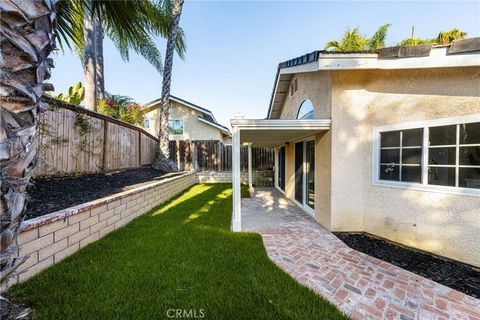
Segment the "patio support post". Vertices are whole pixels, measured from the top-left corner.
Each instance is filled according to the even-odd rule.
[[[231,227],[232,231],[236,232],[241,231],[241,189],[240,191],[241,184],[240,161],[240,130],[237,126],[233,126],[232,131],[232,177],[233,199],[233,204],[232,223]]]
[[[251,143],[249,143],[248,146],[248,180],[249,192],[251,192],[251,193],[255,190],[253,189],[252,176],[252,150]]]

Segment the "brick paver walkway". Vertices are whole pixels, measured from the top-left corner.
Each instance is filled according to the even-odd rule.
[[[467,295],[350,248],[275,190],[271,188],[258,189],[250,199],[242,199],[242,230],[247,231],[255,231],[261,234],[269,257],[280,267],[291,275],[301,283],[309,287],[336,305],[355,319],[457,319],[480,320],[480,300]]]

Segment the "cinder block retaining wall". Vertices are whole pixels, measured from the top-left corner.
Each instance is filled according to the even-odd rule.
[[[202,171],[197,173],[197,175],[199,182],[216,183],[232,183],[232,175],[231,171]],[[257,186],[268,187],[273,187],[273,171],[262,170],[258,171],[252,171],[252,178],[253,184]],[[242,183],[248,183],[248,172],[241,172],[241,179]]]
[[[169,178],[134,189],[46,215],[26,221],[22,224],[21,232],[17,240],[20,256],[29,256],[28,260],[21,266],[19,270],[28,270],[15,278],[9,285],[19,281],[23,281],[29,278],[77,251],[81,248],[111,232],[125,225],[135,218],[144,214],[156,206],[168,200],[198,181],[196,174],[192,172]]]

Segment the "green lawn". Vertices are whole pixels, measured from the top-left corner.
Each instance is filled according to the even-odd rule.
[[[231,186],[227,184],[197,184],[166,204],[162,205],[102,239],[88,246],[75,254],[24,283],[14,286],[8,294],[32,306],[38,319],[168,319],[174,312],[167,313],[169,309],[195,310],[197,318],[204,314],[204,319],[347,319],[337,309],[305,287],[300,285],[270,261],[263,246],[260,235],[252,233],[233,233],[229,231],[231,215]]]

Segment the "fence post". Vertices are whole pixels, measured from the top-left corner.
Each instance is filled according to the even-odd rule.
[[[142,150],[142,142],[141,144],[142,138],[142,134],[140,130],[138,132],[139,136],[138,143],[138,153],[139,167],[143,166],[142,165],[142,154],[141,156]]]
[[[103,146],[102,163],[102,167],[103,171],[106,171],[107,169],[107,158],[108,134],[108,120],[106,119],[104,119],[104,135]]]

